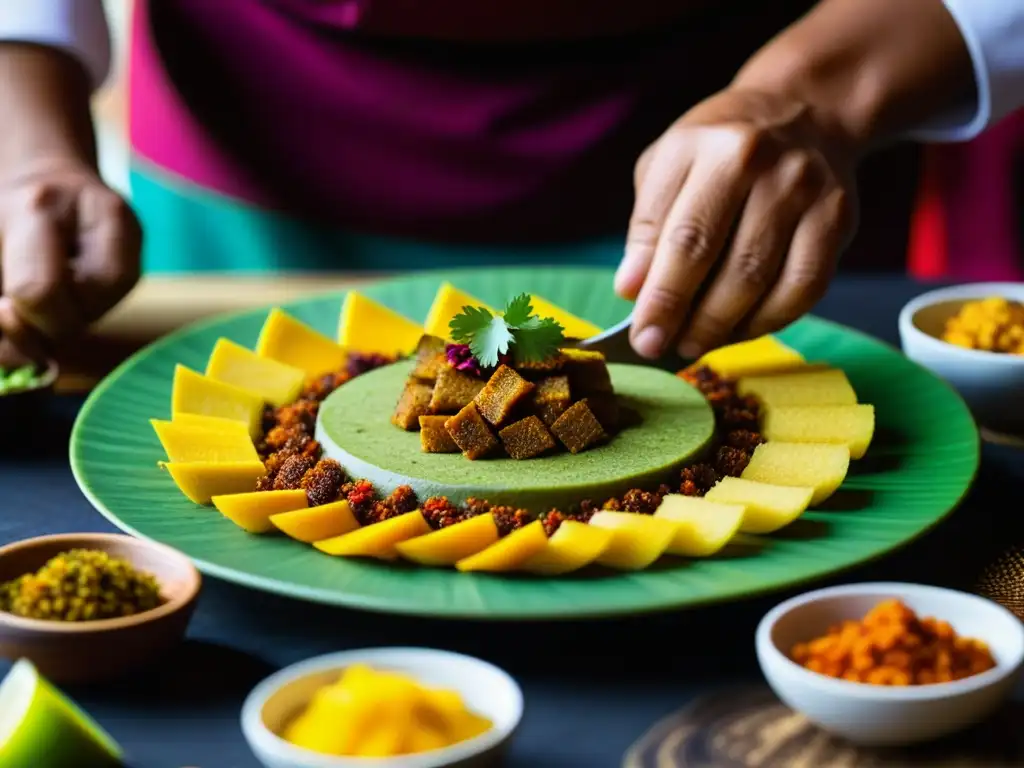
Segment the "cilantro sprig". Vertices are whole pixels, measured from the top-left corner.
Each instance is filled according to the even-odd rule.
[[[473,355],[482,367],[489,368],[498,365],[500,359],[511,352],[516,361],[521,363],[540,362],[552,356],[565,341],[564,329],[554,318],[537,316],[534,312],[529,294],[523,293],[510,300],[501,314],[497,315],[482,307],[464,306],[461,312],[451,320],[449,326],[454,341],[468,345]]]

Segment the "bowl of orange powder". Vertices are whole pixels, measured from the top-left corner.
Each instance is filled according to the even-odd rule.
[[[769,685],[784,703],[827,731],[861,745],[896,746],[936,739],[980,722],[998,708],[1010,694],[1024,661],[1024,624],[999,604],[975,595],[937,587],[900,583],[861,583],[812,591],[785,601],[766,614],[755,633],[758,660]]]

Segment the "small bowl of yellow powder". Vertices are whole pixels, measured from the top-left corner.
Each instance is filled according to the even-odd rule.
[[[0,547],[0,655],[9,659],[28,658],[44,676],[58,683],[97,682],[119,677],[161,656],[182,640],[201,586],[201,577],[186,556],[170,548],[121,534],[65,534],[39,537]]]
[[[964,398],[979,424],[999,433],[1024,436],[1024,283],[974,283],[933,290],[914,299],[905,306],[899,315],[899,331],[903,350],[907,357],[929,369],[951,384]]]

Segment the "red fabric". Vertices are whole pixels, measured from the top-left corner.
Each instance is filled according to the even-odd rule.
[[[945,214],[943,208],[940,181],[937,171],[937,164],[940,159],[936,155],[941,149],[930,145],[924,149],[920,187],[914,213],[912,217],[908,251],[908,269],[911,276],[920,279],[935,279],[945,275],[948,268],[948,261]]]

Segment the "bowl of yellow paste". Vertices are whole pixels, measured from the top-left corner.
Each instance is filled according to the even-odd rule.
[[[907,357],[932,371],[952,385],[966,401],[980,425],[1001,433],[1024,436],[1024,283],[973,283],[933,290],[915,298],[902,309],[898,321],[902,348]]]
[[[496,764],[522,718],[523,706],[522,690],[508,674],[487,662],[460,654],[424,648],[384,648],[339,652],[309,659],[276,672],[254,688],[243,705],[241,720],[243,734],[259,761],[268,768],[475,768]]]

